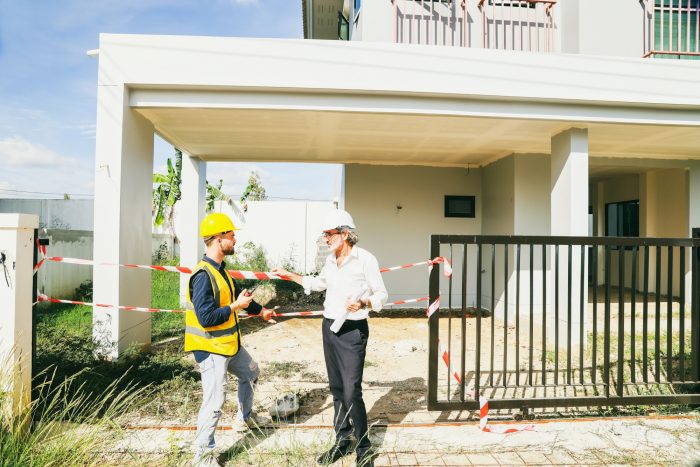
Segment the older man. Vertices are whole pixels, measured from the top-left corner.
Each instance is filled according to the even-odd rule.
[[[320,464],[331,464],[351,452],[351,437],[353,430],[357,443],[355,449],[357,456],[356,465],[369,467],[373,466],[373,455],[368,431],[367,414],[362,395],[362,378],[369,332],[367,320],[369,310],[380,311],[388,296],[376,258],[369,252],[356,246],[358,240],[353,219],[349,213],[343,210],[333,210],[327,216],[322,227],[329,254],[318,277],[301,276],[276,267],[273,272],[289,276],[304,287],[306,293],[326,290],[322,330],[324,353],[330,388],[334,403],[334,419],[336,440],[332,448],[317,458]]]
[[[238,378],[238,425],[240,429],[256,426],[263,422],[253,414],[253,392],[259,373],[259,366],[242,346],[239,328],[238,311],[245,310],[250,314],[259,314],[262,308],[246,290],[240,291],[225,269],[224,256],[234,254],[236,227],[227,215],[220,213],[213,213],[206,216],[200,226],[200,234],[206,246],[206,253],[191,275],[188,290],[188,301],[190,305],[185,315],[185,351],[192,351],[201,373],[203,397],[197,423],[195,466],[218,466],[214,451],[216,445],[214,435],[226,396],[227,373],[231,373]],[[269,319],[272,310],[264,310],[262,318]]]

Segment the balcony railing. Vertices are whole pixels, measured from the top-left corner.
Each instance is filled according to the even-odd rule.
[[[393,0],[395,15],[394,27],[395,31],[395,42],[432,45],[470,46],[469,41],[471,24],[468,20],[466,9],[466,0]]]
[[[555,26],[553,16],[553,9],[556,4],[556,0],[479,0],[479,7],[482,13],[483,37],[483,48],[544,52],[553,52],[555,41]]]
[[[393,0],[395,15],[394,28],[395,42],[400,43],[439,45],[545,52],[554,52],[555,38],[555,25],[552,12],[558,0]],[[473,17],[480,14],[480,22]]]
[[[687,59],[700,59],[700,0],[645,0],[644,21],[644,35],[645,53],[643,57]]]

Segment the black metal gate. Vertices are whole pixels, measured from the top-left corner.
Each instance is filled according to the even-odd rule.
[[[488,397],[490,408],[581,407],[588,406],[672,404],[700,403],[700,240],[694,229],[694,239],[595,237],[473,236],[431,235],[431,257],[444,256],[452,261],[454,275],[445,279],[435,268],[430,275],[430,304],[440,299],[440,308],[430,319],[428,410],[477,410],[479,395]]]

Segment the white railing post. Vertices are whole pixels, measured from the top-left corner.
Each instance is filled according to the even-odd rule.
[[[32,355],[32,313],[33,263],[35,244],[34,234],[39,222],[38,216],[26,214],[0,214],[0,369],[0,400],[2,404],[0,411],[5,415],[15,416],[27,409],[31,401]]]

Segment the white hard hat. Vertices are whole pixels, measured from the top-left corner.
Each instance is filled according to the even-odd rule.
[[[322,225],[322,230],[325,231],[332,230],[338,227],[343,226],[347,226],[351,228],[355,228],[355,224],[353,218],[347,211],[339,209],[334,209],[327,214]]]

